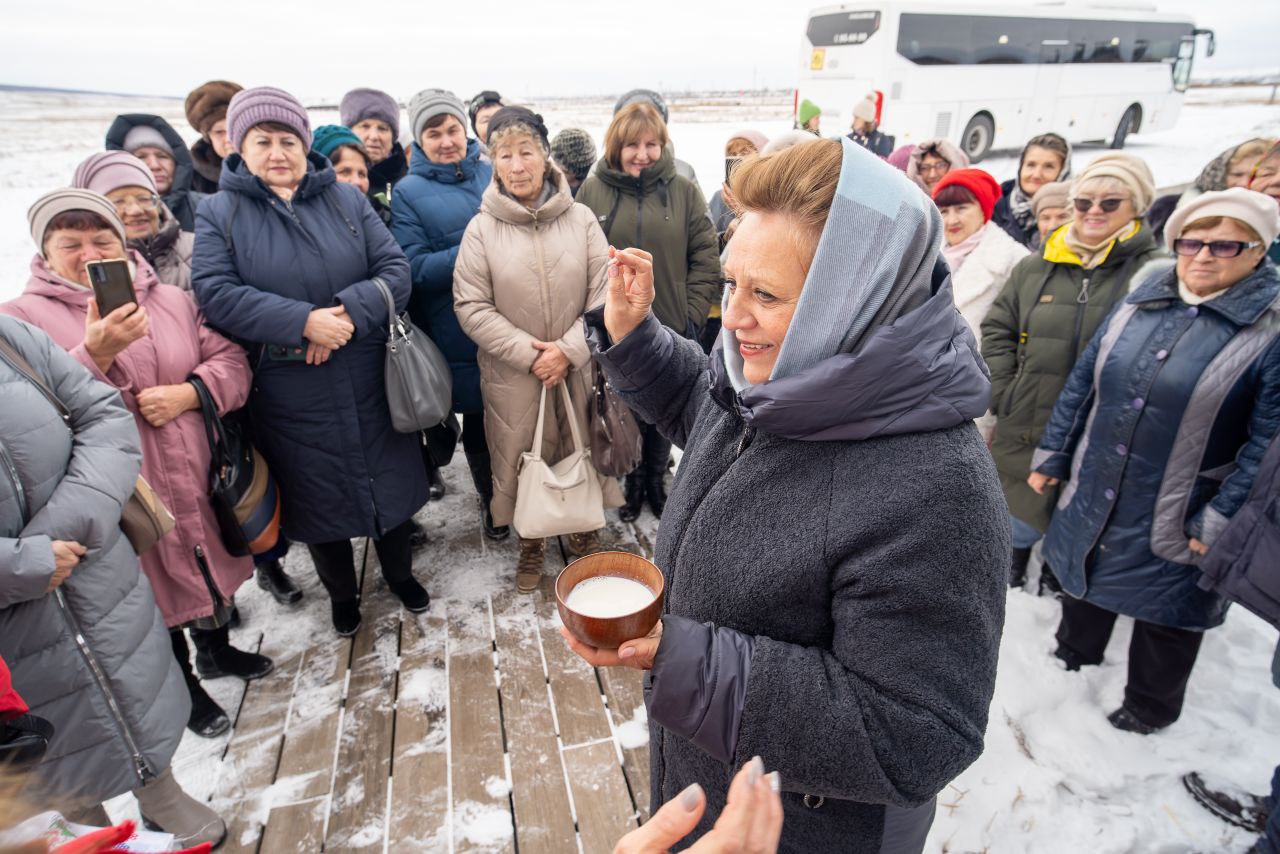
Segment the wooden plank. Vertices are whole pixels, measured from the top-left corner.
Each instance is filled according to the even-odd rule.
[[[448,683],[446,663],[446,606],[437,599],[428,613],[415,615],[405,613],[401,626],[401,661],[393,743],[393,774],[390,810],[389,847],[391,851],[446,851],[448,847]]]
[[[487,601],[451,605],[448,629],[449,707],[452,803],[452,836],[455,851],[492,850],[514,851],[513,831],[508,823],[504,829],[503,820],[511,821],[510,800],[507,793],[501,718],[494,667],[490,612]]]
[[[287,851],[312,852],[320,851],[323,843],[324,820],[329,798],[321,797],[312,800],[275,807],[270,811],[260,850],[264,854]]]
[[[650,814],[650,772],[648,743],[630,747],[623,746],[623,742],[632,743],[631,737],[635,736],[637,709],[643,708],[643,676],[641,672],[626,668],[600,668],[599,673],[623,758],[623,768],[631,793],[634,806],[642,822],[647,820]]]
[[[562,742],[566,746],[609,738],[611,733],[594,668],[570,651],[559,631],[560,621],[555,602],[554,578],[544,576],[539,591],[534,594],[540,634]]]
[[[558,854],[576,849],[574,821],[559,752],[546,677],[538,650],[538,626],[533,604],[529,597],[510,591],[505,591],[493,599],[502,709],[511,777],[511,789],[518,847],[521,854]]]
[[[401,606],[381,577],[376,557],[370,548],[364,576],[362,606],[363,623],[353,639],[350,670],[335,771],[325,848],[344,851],[382,851],[386,829],[385,815],[390,772],[396,683],[398,675],[398,662]]]
[[[612,740],[565,749],[562,754],[572,789],[582,847],[584,854],[608,854],[623,835],[638,826],[633,806]]]

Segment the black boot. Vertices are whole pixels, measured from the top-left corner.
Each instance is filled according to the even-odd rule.
[[[489,540],[500,541],[506,539],[510,532],[509,526],[499,526],[494,524],[490,506],[493,496],[492,474],[490,457],[487,451],[483,453],[470,453],[466,455],[468,464],[481,505],[482,527],[485,535]]]
[[[228,628],[224,626],[210,631],[191,629],[192,640],[196,648],[195,669],[201,679],[209,679],[234,676],[248,681],[264,677],[274,670],[273,661],[268,657],[236,649],[230,645]]]
[[[358,598],[343,602],[331,601],[333,627],[338,635],[344,637],[350,637],[358,631],[362,621]]]
[[[625,503],[619,510],[619,519],[624,522],[632,522],[638,518],[642,510],[645,494],[645,485],[643,472],[639,469],[626,475],[624,493]]]
[[[171,640],[174,655],[180,667],[190,696],[191,706],[187,727],[196,735],[205,738],[214,738],[226,732],[232,726],[224,710],[206,693],[192,669],[190,658],[190,652],[182,628],[170,629]]]
[[[664,510],[667,498],[664,479],[660,476],[648,478],[645,485],[645,497],[655,517],[660,519]]]
[[[1265,797],[1241,791],[1236,787],[1225,785],[1209,785],[1197,772],[1191,772],[1182,778],[1185,788],[1199,804],[1222,820],[1256,834],[1264,833],[1269,813]]]
[[[1108,721],[1117,729],[1141,735],[1149,735],[1158,731],[1162,728],[1147,723],[1143,721],[1126,708],[1122,706],[1108,716]]]
[[[286,573],[278,560],[272,560],[255,565],[255,578],[259,587],[269,592],[278,603],[284,605],[294,605],[302,599],[303,593]]]
[[[446,493],[446,487],[438,467],[428,464],[427,469],[427,475],[429,487],[429,501],[438,501],[442,499]]]
[[[413,613],[422,613],[429,609],[430,597],[426,590],[422,587],[416,579],[411,576],[403,581],[388,582],[388,586],[399,599],[407,610]]]
[[[1026,572],[1032,549],[1014,547],[1011,551],[1011,563],[1009,579],[1009,587],[1014,588],[1020,588],[1024,586],[1026,581]]]

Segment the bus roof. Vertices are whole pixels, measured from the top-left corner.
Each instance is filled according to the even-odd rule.
[[[1046,17],[1091,20],[1115,20],[1194,24],[1194,19],[1188,15],[1175,13],[1158,14],[1157,4],[1140,0],[1098,0],[1094,2],[1076,2],[1072,0],[1045,0],[1015,7],[1009,5],[958,0],[951,2],[944,0],[899,0],[859,2],[853,2],[811,8],[810,17],[842,12],[877,11],[885,13],[962,14],[1002,16],[1007,17]]]

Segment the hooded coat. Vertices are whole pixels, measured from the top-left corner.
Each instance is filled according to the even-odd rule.
[[[486,190],[479,213],[471,222],[462,241],[454,274],[455,309],[463,330],[478,345],[487,439],[492,461],[494,496],[490,506],[496,525],[510,525],[515,505],[520,456],[532,448],[543,387],[531,370],[539,351],[532,346],[534,340],[554,342],[571,361],[567,381],[580,434],[588,442],[595,372],[585,338],[581,313],[604,299],[608,247],[591,211],[574,202],[563,174],[550,168],[548,181],[554,181],[554,192],[532,211],[503,192],[496,181]],[[575,449],[560,392],[552,390],[547,393],[547,413],[542,456],[552,464]],[[616,478],[601,477],[607,507],[622,504]]]
[[[194,187],[196,173],[191,154],[182,138],[164,118],[147,114],[124,114],[116,117],[107,131],[105,149],[110,150],[124,150],[124,141],[129,131],[136,126],[150,126],[161,134],[172,149],[175,162],[175,170],[170,190],[161,197],[163,201],[177,219],[181,230],[190,232],[194,231],[196,208],[205,195]]]
[[[57,734],[33,775],[32,802],[88,807],[140,786],[168,767],[187,724],[190,700],[152,591],[118,522],[141,467],[141,451],[134,421],[114,388],[99,382],[47,334],[15,319],[0,316],[0,336],[15,349],[54,392],[71,419],[66,423],[44,394],[5,360],[0,360],[0,533],[0,652],[31,711],[53,723]],[[56,539],[78,541],[88,550],[63,584],[51,593],[47,589],[55,567],[51,542]]]
[[[392,232],[410,264],[412,284],[409,312],[414,323],[427,332],[449,362],[453,380],[453,409],[457,413],[477,414],[483,411],[476,344],[463,332],[454,309],[453,272],[463,234],[480,207],[482,197],[494,174],[490,163],[481,160],[481,148],[475,140],[468,140],[466,157],[456,164],[434,163],[428,159],[418,143],[413,143],[410,173],[399,181],[392,198]]]
[[[167,626],[174,627],[211,615],[227,606],[238,587],[253,573],[252,559],[229,555],[220,539],[219,526],[207,492],[211,456],[201,411],[189,410],[158,429],[139,414],[136,394],[152,386],[182,384],[193,374],[205,382],[222,416],[242,406],[248,397],[251,375],[243,349],[206,326],[189,294],[159,281],[153,269],[135,252],[131,252],[136,296],[150,316],[150,332],[120,353],[104,375],[83,346],[89,290],[75,286],[58,277],[38,254],[31,264],[32,275],[22,295],[0,306],[0,311],[38,326],[75,357],[98,380],[117,389],[134,417],[142,443],[144,476],[175,519],[175,527],[140,558]]]
[[[655,560],[666,578],[663,635],[648,682],[653,804],[662,804],[696,781],[707,793],[708,810],[689,841],[708,831],[723,807],[733,772],[756,754],[781,775],[784,818],[780,852],[880,852],[882,840],[909,817],[922,845],[936,794],[981,753],[1003,619],[1010,532],[993,466],[972,420],[987,407],[987,379],[974,339],[952,303],[947,269],[937,259],[936,228],[911,285],[870,283],[875,299],[805,307],[802,295],[780,362],[799,323],[813,325],[798,337],[821,336],[830,318],[847,325],[853,313],[872,320],[851,350],[845,347],[779,378],[735,392],[721,338],[710,356],[661,325],[652,314],[620,343],[610,342],[600,308],[587,313],[588,340],[612,385],[629,405],[685,450],[659,529]],[[804,289],[851,291],[870,265],[842,248],[864,236],[856,221],[831,226],[848,200],[839,192]],[[895,194],[931,204],[874,156],[846,141],[845,167],[855,179],[868,176],[866,160],[895,178]],[[867,208],[855,202],[863,223],[892,221],[903,209]],[[904,267],[905,252],[886,264]]]
[[[217,192],[221,169],[222,159],[214,150],[211,142],[202,137],[190,147],[190,154],[194,173],[191,188],[199,194],[210,195]]]
[[[1028,208],[1025,223],[1020,222],[1014,208],[1015,194],[1028,206],[1031,200],[1020,189],[1018,176],[1030,144],[1023,148],[1019,158],[1018,170],[1014,178],[1006,180],[1000,184],[1002,194],[993,209],[992,220],[1022,246],[1030,248],[1038,233],[1038,228],[1035,215]],[[1069,181],[1071,174],[1071,148],[1068,143],[1068,152],[1062,169],[1053,180],[1058,182]],[[1156,241],[1160,240],[1159,233]]]
[[[405,521],[427,501],[427,487],[416,435],[397,433],[392,427],[385,390],[384,368],[388,307],[373,279],[380,278],[392,292],[397,312],[403,309],[409,298],[409,269],[403,254],[358,188],[338,183],[328,160],[311,152],[307,171],[290,202],[280,199],[233,154],[224,163],[219,193],[205,201],[198,217],[193,282],[199,304],[211,325],[250,347],[255,379],[250,399],[256,443],[280,485],[283,506],[282,527],[290,539],[306,543],[322,543],[362,536],[378,537]],[[311,310],[342,304],[356,327],[352,340],[321,365],[307,365],[300,355],[307,345],[303,332]]]
[[[928,195],[930,191],[920,174],[920,164],[924,155],[931,151],[949,162],[949,170],[968,168],[970,164],[968,156],[957,146],[946,139],[938,138],[922,142],[911,148],[906,168],[906,176]]]
[[[719,300],[721,288],[718,237],[699,187],[676,172],[672,147],[666,146],[659,161],[634,178],[600,160],[594,172],[581,185],[576,200],[593,211],[610,245],[620,248],[640,248],[653,254],[653,272],[657,295],[653,310],[659,321],[686,337],[695,337],[706,322],[710,308]]]
[[[1280,424],[1280,275],[1265,261],[1255,272],[1213,299],[1191,307],[1180,299],[1175,268],[1167,262],[1139,275],[1137,287],[1099,329],[1070,374],[1033,460],[1035,470],[1063,481],[1059,502],[1044,542],[1043,557],[1069,594],[1116,613],[1155,624],[1200,631],[1222,624],[1228,601],[1199,587],[1198,557],[1187,546],[1192,537],[1212,547],[1223,529],[1247,499],[1266,449]]]
[[[1050,236],[1040,254],[1026,257],[1016,265],[981,324],[982,353],[991,372],[992,386],[991,408],[997,420],[991,449],[1012,515],[1040,531],[1047,530],[1057,491],[1049,488],[1043,496],[1036,493],[1025,483],[1031,470],[1031,459],[1072,367],[1114,305],[1128,293],[1130,282],[1140,268],[1161,253],[1150,230],[1141,228],[1126,239],[1117,240],[1099,267],[1085,271],[1079,258],[1066,245],[1067,224]]]

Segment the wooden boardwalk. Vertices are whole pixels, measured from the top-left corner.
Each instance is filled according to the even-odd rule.
[[[564,560],[556,541],[550,540],[542,589],[522,596],[514,588],[515,537],[497,546],[480,540],[474,493],[456,464],[449,470],[452,495],[422,511],[433,540],[415,559],[415,572],[433,595],[432,608],[419,616],[403,610],[381,578],[375,550],[357,541],[356,560],[362,579],[364,623],[353,639],[338,639],[327,618],[328,605],[302,548],[295,546],[286,565],[306,589],[305,615],[279,608],[250,584],[241,590],[251,612],[233,640],[275,658],[275,672],[243,689],[237,680],[217,680],[217,696],[235,722],[230,735],[210,743],[188,734],[173,767],[183,785],[218,809],[230,826],[224,852],[341,851],[518,851],[522,854],[611,851],[616,840],[648,815],[649,785],[640,675],[634,671],[597,671],[570,654],[559,633],[552,583]],[[653,530],[621,525],[612,514],[605,538],[639,551],[647,550]]]

